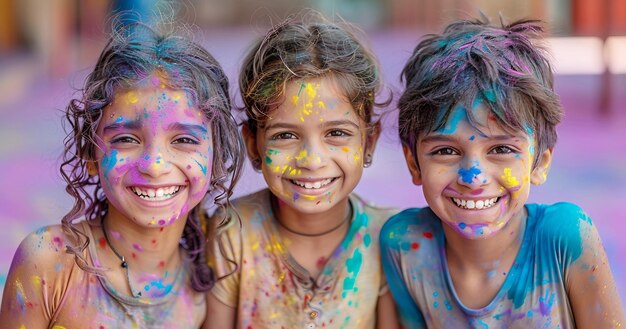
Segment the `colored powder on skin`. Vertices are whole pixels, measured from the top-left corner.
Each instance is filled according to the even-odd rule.
[[[139,251],[143,251],[143,250],[142,246],[136,243],[135,243],[132,245],[135,250]]]
[[[207,176],[207,167],[206,165],[202,165],[201,163],[194,159],[195,162],[197,163],[201,170],[204,176]]]
[[[459,168],[458,173],[461,178],[462,178],[463,182],[470,184],[472,183],[475,177],[481,173],[481,170],[475,166],[470,167],[472,168],[467,169],[463,168]]]
[[[27,304],[29,303],[24,291],[21,281],[17,280],[16,280],[15,284],[17,292],[16,295],[17,301],[22,311],[25,311],[26,309]]]
[[[118,152],[117,150],[112,150],[110,154],[104,156],[101,162],[102,167],[104,170],[104,176],[107,178],[110,172],[114,167],[117,162],[117,158]]]
[[[506,187],[509,188],[514,187],[519,185],[519,182],[516,177],[512,176],[512,169],[510,168],[504,168],[504,173],[501,177],[504,181]]]
[[[133,104],[137,103],[139,99],[137,93],[134,92],[134,91],[130,91],[126,93],[126,99],[128,103]]]
[[[534,156],[535,150],[535,149],[534,130],[529,126],[527,125],[525,125],[525,130],[529,137],[529,152],[531,156]]]
[[[300,194],[296,192],[293,194],[293,200],[294,202],[298,200],[300,196]]]
[[[55,245],[59,249],[63,247],[63,239],[60,237],[54,237],[52,241]]]
[[[460,122],[467,119],[467,113],[465,107],[457,106],[452,112],[449,117],[447,122],[444,127],[438,130],[439,133],[444,134],[451,134],[455,133]]]
[[[475,140],[475,135],[471,135],[473,136],[470,136],[469,140],[471,141]]]
[[[300,88],[298,92],[297,96],[301,96],[300,95],[302,91],[306,86],[304,82],[301,82],[300,84]]]

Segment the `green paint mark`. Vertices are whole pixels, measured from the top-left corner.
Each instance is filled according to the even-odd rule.
[[[359,249],[355,249],[352,257],[346,260],[346,264],[347,272],[351,275],[344,277],[343,288],[344,292],[342,293],[342,297],[346,298],[348,291],[354,291],[355,287],[355,283],[359,273],[362,266],[362,255]]]
[[[304,82],[301,82],[300,89],[298,92],[297,96],[300,96],[301,92],[306,86]]]
[[[371,243],[371,237],[369,233],[365,235],[363,240],[365,247],[369,247],[369,246]]]

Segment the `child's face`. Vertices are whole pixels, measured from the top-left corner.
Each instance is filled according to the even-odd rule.
[[[296,80],[289,82],[286,88],[286,98],[282,105],[272,111],[262,127],[258,128],[255,137],[244,130],[249,154],[252,159],[260,158],[262,172],[271,191],[288,206],[303,213],[316,213],[324,211],[345,200],[360,180],[363,169],[364,154],[372,153],[378,135],[377,131],[368,135],[365,121],[361,119],[336,86],[334,79],[327,77],[303,80]]]
[[[121,215],[143,225],[158,227],[166,226],[180,219],[185,219],[189,210],[196,206],[207,193],[212,171],[213,146],[208,122],[204,114],[192,104],[185,92],[166,88],[157,84],[153,86],[124,90],[117,92],[111,104],[105,108],[97,131],[98,147],[97,156],[100,180],[104,192],[110,204],[109,215]]]
[[[473,127],[468,120],[466,109],[459,106],[452,112],[444,128],[426,135],[418,140],[416,151],[419,169],[409,151],[405,147],[405,154],[415,185],[422,185],[426,201],[438,217],[451,228],[463,237],[470,239],[483,238],[495,235],[512,220],[518,220],[525,215],[524,206],[529,194],[530,183],[537,184],[543,183],[551,158],[551,150],[545,151],[540,157],[536,168],[532,170],[535,144],[532,132],[520,132],[512,134],[502,129],[488,109],[479,103],[472,111],[476,121]]]

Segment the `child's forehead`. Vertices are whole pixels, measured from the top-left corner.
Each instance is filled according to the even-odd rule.
[[[328,77],[315,77],[317,78],[296,79],[286,82],[284,97],[278,105],[270,111],[266,123],[278,120],[285,120],[298,121],[302,123],[313,121],[323,121],[338,117],[358,119],[359,116],[348,101],[341,88],[339,88],[335,79]]]
[[[515,129],[505,125],[500,121],[494,111],[482,101],[475,101],[470,108],[461,104],[457,104],[448,112],[444,122],[443,116],[447,111],[440,111],[440,115],[434,128],[426,135],[457,135],[463,132],[468,133],[477,133],[479,137],[487,138],[491,136],[511,136],[528,137],[532,136],[533,132],[531,128],[519,129]]]

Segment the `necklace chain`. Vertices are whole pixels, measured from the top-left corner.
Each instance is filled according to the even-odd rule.
[[[119,254],[113,246],[110,241],[107,234],[106,228],[104,224],[104,215],[101,219],[101,225],[103,232],[104,237],[107,244],[113,252],[118,258],[121,261],[120,266],[125,270],[126,278],[127,283],[131,293],[132,297],[138,298],[142,296],[141,291],[135,292],[131,283],[128,263],[125,261],[125,257]]]
[[[349,222],[352,216],[352,207],[349,203],[350,209],[350,210],[344,220],[334,227],[333,227],[328,230],[318,233],[308,233],[296,231],[292,229],[287,226],[276,216],[276,220],[280,226],[289,232],[297,235],[309,237],[317,237],[329,234],[337,230],[341,227],[347,222]]]

